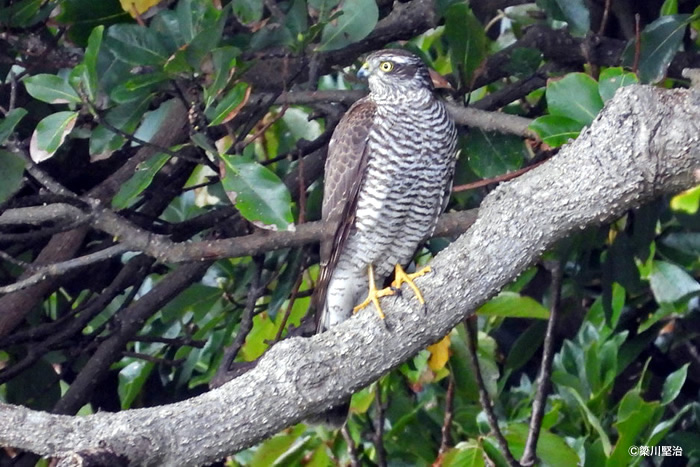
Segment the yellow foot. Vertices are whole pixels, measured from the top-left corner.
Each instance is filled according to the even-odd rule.
[[[369,290],[367,298],[353,309],[353,313],[356,313],[370,304],[373,303],[377,313],[382,320],[386,317],[382,310],[378,299],[385,296],[393,295],[395,292],[392,288],[387,288],[380,290],[377,289],[374,276],[374,270],[372,265],[368,266],[369,284]]]
[[[419,289],[414,282],[413,279],[422,276],[431,271],[431,267],[427,266],[415,273],[407,274],[398,263],[395,267],[395,278],[392,284],[392,288],[399,290],[404,282],[409,285],[413,291],[420,304],[424,306],[425,301]]]

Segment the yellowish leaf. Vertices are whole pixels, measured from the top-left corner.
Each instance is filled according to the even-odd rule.
[[[427,350],[431,353],[428,363],[431,370],[438,371],[444,367],[449,359],[450,353],[449,354],[450,340],[449,334],[440,341],[428,347]]]
[[[163,0],[120,0],[120,3],[124,11],[129,13],[131,16],[135,18],[142,15],[150,9],[155,6],[159,4]]]

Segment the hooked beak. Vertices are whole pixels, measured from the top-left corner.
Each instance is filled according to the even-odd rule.
[[[370,73],[369,67],[369,63],[365,62],[357,73],[357,77],[361,79],[367,79]]]

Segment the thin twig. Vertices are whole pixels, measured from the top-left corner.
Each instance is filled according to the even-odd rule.
[[[132,338],[131,341],[154,343],[161,343],[173,346],[183,347],[184,346],[199,348],[204,348],[207,342],[200,340],[195,340],[190,337],[180,338],[169,338],[157,336],[141,335],[137,335]]]
[[[438,454],[438,460],[442,457],[449,448],[451,443],[450,434],[450,430],[454,414],[453,411],[454,389],[455,383],[454,376],[451,372],[449,379],[445,402],[445,412],[443,424],[441,432],[441,443]]]
[[[279,341],[285,328],[290,315],[297,297],[303,278],[304,274],[299,271],[297,273],[297,278],[292,288],[291,295],[288,300],[288,304],[285,310],[284,316],[273,341],[273,345]]]
[[[495,183],[511,180],[537,167],[546,161],[540,161],[536,163],[518,170],[491,178],[478,181],[453,187],[452,191],[456,193],[457,192],[465,191],[478,188]]]
[[[559,311],[561,295],[562,278],[563,274],[560,261],[554,261],[549,266],[552,278],[551,283],[551,294],[550,315],[545,337],[542,360],[537,382],[537,391],[533,403],[529,432],[521,462],[522,466],[532,466],[536,461],[536,447],[541,427],[550,381],[554,342],[554,331]]]
[[[161,364],[174,367],[179,366],[183,364],[185,360],[184,358],[173,360],[154,356],[142,353],[130,351],[123,351],[122,354],[124,357],[128,357],[142,360],[157,364]]]
[[[252,322],[255,315],[255,304],[265,288],[261,283],[261,280],[264,258],[260,255],[253,257],[253,266],[254,268],[246,301],[245,307],[242,313],[236,336],[232,344],[226,347],[220,366],[210,384],[214,388],[228,380],[227,376],[238,353],[244,344],[248,333],[252,330],[253,324]]]
[[[468,341],[468,347],[479,392],[479,399],[486,416],[493,435],[494,435],[509,466],[516,467],[520,465],[515,459],[509,449],[508,444],[499,428],[497,419],[493,410],[489,396],[481,372],[477,354],[478,342],[478,336],[475,321],[475,316],[465,319],[465,327],[467,331]]]
[[[386,460],[386,453],[383,442],[385,417],[385,408],[382,400],[381,381],[376,383],[375,399],[376,417],[374,441],[376,452],[376,464],[381,467],[385,467],[387,465]]]
[[[348,455],[350,459],[351,467],[360,467],[361,465],[358,454],[357,449],[349,431],[348,427],[346,422],[341,429],[341,433],[346,442],[347,446]]]
[[[87,266],[122,254],[130,250],[124,245],[118,244],[84,256],[55,264],[39,267],[33,265],[35,273],[24,279],[19,280],[12,284],[0,287],[0,293],[9,293],[26,288],[30,286],[38,283],[50,277],[57,277],[62,275],[69,271]]]
[[[633,63],[632,70],[635,74],[638,72],[641,54],[641,39],[640,20],[640,16],[638,12],[635,16],[635,48],[634,59]]]
[[[605,0],[605,4],[603,13],[601,21],[598,32],[599,35],[603,35],[604,32],[607,25],[610,10],[611,6],[612,0]]]

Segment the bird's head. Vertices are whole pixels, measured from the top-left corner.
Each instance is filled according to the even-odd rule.
[[[400,49],[387,49],[374,52],[367,56],[364,64],[357,74],[358,77],[368,79],[370,90],[376,94],[392,94],[426,90],[431,91],[433,87],[428,68],[418,56],[410,52]]]

